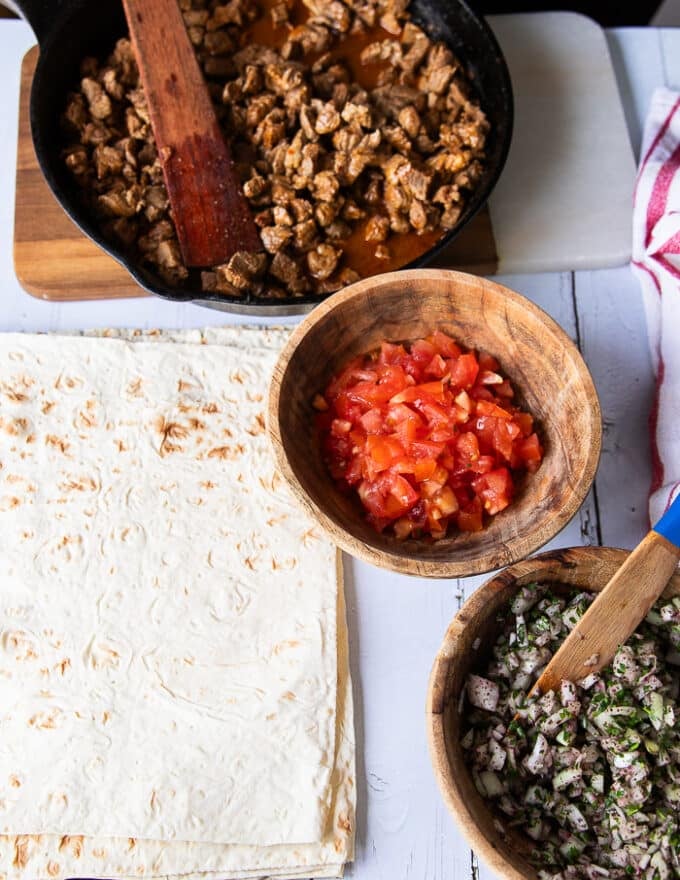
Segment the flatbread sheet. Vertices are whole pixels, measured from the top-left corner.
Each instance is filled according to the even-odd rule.
[[[316,844],[280,845],[268,847],[189,843],[98,837],[43,835],[0,836],[0,876],[5,880],[59,880],[63,878],[95,877],[124,879],[141,877],[162,880],[246,880],[259,877],[296,878],[342,877],[344,865],[354,858],[355,798],[356,800],[352,694],[350,679],[345,605],[343,590],[338,590],[338,696],[336,722],[336,752],[333,776],[333,803],[323,840]]]
[[[182,342],[168,345],[5,335],[0,344],[2,462],[12,464],[0,474],[0,561],[8,588],[4,595],[0,693],[4,712],[1,764],[12,789],[1,820],[12,862],[22,862],[18,833],[44,832],[36,851],[50,854],[49,833],[64,837],[135,837],[148,851],[132,865],[135,876],[215,870],[248,870],[246,841],[264,849],[265,865],[313,866],[322,859],[274,852],[279,844],[319,844],[326,834],[334,786],[336,680],[334,555],[291,505],[273,470],[262,428],[262,397],[281,337],[254,331],[261,344],[249,352],[245,330],[234,347]],[[182,866],[151,840],[195,840]],[[238,845],[205,855],[197,851],[207,840]],[[353,822],[353,794],[340,822],[348,839]],[[334,841],[336,865],[343,861],[351,846]],[[28,679],[33,690],[28,706],[18,700]],[[256,591],[266,569],[266,602]],[[145,755],[144,761],[125,762],[125,752]],[[350,764],[354,765],[351,737],[345,738]],[[57,862],[47,859],[46,873],[53,877]],[[127,719],[144,717],[131,731]],[[296,608],[291,638],[289,611]],[[59,760],[40,760],[45,751]]]

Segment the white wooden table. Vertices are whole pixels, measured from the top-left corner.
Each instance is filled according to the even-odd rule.
[[[424,727],[424,704],[429,669],[446,627],[463,600],[485,579],[427,581],[401,577],[347,558],[347,596],[356,714],[359,809],[356,863],[346,872],[359,880],[477,880],[490,872],[476,861],[443,806],[431,774]],[[500,277],[500,281],[541,305],[577,341],[593,375],[600,396],[604,420],[603,452],[595,485],[578,515],[549,546],[597,544],[631,548],[647,530],[646,496],[651,479],[647,419],[654,385],[639,289],[628,267],[606,270]],[[5,84],[0,97],[0,331],[38,331],[108,326],[176,328],[223,324],[240,320],[190,305],[177,305],[154,299],[54,304],[33,299],[22,291],[13,272],[12,245],[17,110],[20,61],[34,40],[29,28],[21,22],[3,20],[0,24],[0,80]],[[638,154],[643,121],[653,89],[661,85],[680,88],[680,30],[620,29],[607,33],[634,149]]]

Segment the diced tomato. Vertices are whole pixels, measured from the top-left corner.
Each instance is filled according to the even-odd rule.
[[[359,482],[363,478],[362,465],[362,457],[359,455],[353,455],[343,473],[345,482],[351,486],[352,486]]]
[[[461,508],[456,517],[457,526],[462,531],[469,531],[473,532],[480,531],[483,527],[483,514],[482,505],[479,498],[475,498],[472,503],[465,508]]]
[[[461,389],[470,389],[475,382],[479,369],[479,365],[473,352],[462,355],[452,362],[451,369],[451,384]]]
[[[499,362],[494,357],[487,353],[479,350],[478,355],[478,359],[480,370],[483,371],[497,372],[499,369]]]
[[[349,387],[343,392],[352,401],[371,406],[389,401],[393,396],[407,387],[406,373],[401,367],[392,365],[380,365],[376,378],[371,381],[361,381],[354,385]]]
[[[364,431],[369,434],[377,434],[382,432],[385,420],[384,419],[383,414],[380,408],[372,408],[365,413],[360,417],[359,422]]]
[[[411,456],[417,459],[427,459],[431,458],[437,460],[445,449],[445,444],[440,442],[434,442],[425,439],[413,441],[408,449]]]
[[[483,385],[479,384],[475,384],[469,391],[470,397],[476,402],[482,400],[488,401],[493,403],[497,401],[498,398],[494,391]]]
[[[505,399],[510,399],[514,397],[514,391],[510,383],[506,378],[499,384],[494,386],[494,393],[498,396]]]
[[[474,474],[484,474],[490,472],[494,467],[496,463],[494,456],[488,455],[480,455],[478,459],[473,463],[471,464],[470,469]]]
[[[378,362],[384,364],[398,364],[403,366],[408,358],[408,355],[403,345],[394,344],[385,341],[381,344]]]
[[[445,424],[439,424],[430,432],[429,439],[435,442],[442,443],[452,442],[455,438],[457,434],[456,425],[449,422]]]
[[[387,468],[404,456],[405,452],[404,448],[398,440],[390,436],[370,435],[366,439],[365,449],[368,454],[378,469],[383,470]]]
[[[338,395],[331,403],[335,414],[346,420],[357,423],[367,408],[351,398],[348,391],[341,391]]]
[[[390,402],[394,404],[403,403],[414,403],[420,400],[442,400],[444,396],[444,384],[442,380],[429,382],[408,386],[401,390],[393,396]]]
[[[363,368],[364,359],[359,356],[347,364],[343,371],[331,380],[325,392],[324,396],[327,401],[333,400],[342,391],[347,387],[359,381],[368,381],[375,375],[373,371]]]
[[[426,424],[419,414],[411,407],[404,404],[392,404],[390,403],[387,408],[385,419],[386,426],[396,434],[403,443],[410,443],[419,437],[426,428]]]
[[[533,432],[533,418],[529,413],[519,411],[514,413],[513,418],[514,422],[518,425],[522,436],[527,437]]]
[[[487,400],[480,400],[477,402],[476,411],[477,415],[482,416],[492,416],[496,418],[507,419],[511,419],[512,415],[509,411]]]
[[[390,403],[387,408],[385,418],[387,424],[391,427],[395,427],[404,422],[412,422],[418,427],[424,427],[425,424],[419,415],[410,407],[402,403]]]
[[[472,485],[475,491],[481,500],[484,508],[490,515],[494,515],[507,507],[512,497],[513,487],[512,478],[507,468],[500,468],[475,478]]]
[[[431,377],[441,378],[447,373],[447,363],[440,354],[436,354],[424,370],[424,376]]]
[[[496,418],[489,416],[480,416],[472,421],[472,429],[477,437],[481,453],[488,454],[493,453],[495,448],[494,445]],[[469,426],[469,422],[465,427]]]
[[[531,472],[535,471],[542,460],[543,452],[540,442],[536,433],[532,433],[529,437],[517,439],[514,444],[513,449],[514,456],[512,462],[513,467],[524,467]]]
[[[401,476],[390,472],[386,472],[373,481],[363,481],[359,486],[358,491],[362,502],[371,516],[378,518],[386,518],[391,519],[399,517],[405,513],[419,500],[420,496],[407,480]]]
[[[322,452],[331,474],[343,492],[357,492],[372,526],[380,531],[390,526],[400,540],[424,534],[440,539],[451,528],[467,531],[479,531],[488,517],[504,509],[513,497],[515,472],[537,470],[544,454],[530,414],[521,411],[512,403],[513,389],[499,371],[497,360],[488,354],[462,350],[447,334],[436,332],[407,346],[384,341],[377,353],[353,360],[331,380],[323,395],[314,397],[314,423],[320,437]]]
[[[437,330],[428,337],[428,341],[433,345],[439,354],[447,358],[458,358],[461,354],[461,348],[451,337],[444,333]]]
[[[419,459],[415,461],[413,473],[414,479],[419,483],[421,483],[432,478],[438,467],[436,459]]]
[[[423,339],[419,339],[410,345],[410,355],[413,367],[418,370],[423,371],[427,364],[431,362],[433,358],[438,352],[435,346],[429,340]]]
[[[447,485],[443,485],[431,499],[431,503],[437,507],[442,516],[449,516],[459,510],[459,504],[457,498],[452,488]]]
[[[414,407],[427,419],[431,426],[435,427],[450,424],[452,420],[450,410],[443,404],[437,402],[430,398],[424,396],[414,401]]]
[[[391,467],[395,472],[403,474],[412,474],[415,481],[419,483],[431,478],[438,466],[435,459],[426,459],[402,458],[395,462]]]
[[[463,466],[470,466],[479,459],[480,454],[479,445],[477,437],[473,432],[468,431],[460,433],[456,439],[455,447],[459,463]]]
[[[499,418],[495,420],[493,444],[495,449],[502,458],[509,462],[511,459],[513,451],[513,442],[520,434],[518,426],[511,421],[507,421]]]

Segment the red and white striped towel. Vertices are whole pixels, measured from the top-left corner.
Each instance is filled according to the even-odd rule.
[[[663,88],[655,91],[644,132],[640,166],[634,196],[633,225],[633,253],[632,266],[641,281],[651,349],[657,372],[657,389],[650,420],[653,461],[653,478],[650,497],[650,519],[654,524],[680,491],[680,93]]]

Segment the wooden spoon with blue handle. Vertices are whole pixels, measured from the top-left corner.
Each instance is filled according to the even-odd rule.
[[[680,558],[680,496],[678,496],[660,520],[631,553],[625,562],[595,599],[562,644],[529,693],[543,693],[558,688],[562,680],[578,681],[610,663],[619,647],[627,641],[663,591],[675,570]]]
[[[222,135],[204,79],[187,32],[177,0],[122,0],[139,69],[183,259],[187,266],[215,266],[225,262],[237,251],[262,251],[262,244],[239,181],[229,149]]]

